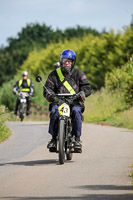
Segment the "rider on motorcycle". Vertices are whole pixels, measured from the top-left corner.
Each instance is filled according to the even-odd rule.
[[[61,52],[59,60],[60,62],[60,67],[56,69],[50,73],[46,82],[45,85],[48,90],[48,91],[44,90],[43,94],[46,98],[51,104],[50,122],[49,127],[49,132],[52,136],[52,138],[47,147],[51,148],[55,147],[56,143],[56,139],[58,124],[58,118],[59,116],[58,111],[58,107],[60,104],[60,100],[54,98],[54,94],[65,93],[79,93],[80,91],[80,96],[78,99],[74,100],[71,106],[72,127],[72,134],[75,135],[75,146],[79,148],[82,148],[80,137],[81,136],[82,122],[82,114],[84,111],[84,105],[85,97],[88,97],[91,93],[91,87],[88,80],[86,76],[80,69],[74,68],[74,67],[76,60],[76,56],[75,52],[69,49],[67,49]],[[49,90],[50,94],[48,93]]]
[[[26,115],[29,115],[30,113],[30,105],[31,101],[30,100],[30,96],[35,96],[34,95],[34,86],[32,82],[28,77],[28,73],[27,71],[23,71],[22,74],[22,79],[18,80],[15,84],[13,88],[13,93],[16,95],[18,95],[19,92],[26,92],[30,95],[27,97],[26,96],[27,102],[27,106]],[[17,115],[18,107],[20,103],[20,99],[18,97],[17,99],[15,109],[14,114]]]

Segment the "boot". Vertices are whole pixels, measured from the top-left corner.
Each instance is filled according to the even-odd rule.
[[[56,148],[56,139],[52,137],[51,141],[48,143],[47,148],[50,148],[48,149],[52,148]]]
[[[82,151],[82,143],[80,139],[80,137],[75,137],[75,141],[74,148],[75,153],[81,153]]]

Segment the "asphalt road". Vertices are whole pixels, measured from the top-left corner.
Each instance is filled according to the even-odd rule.
[[[131,185],[131,179],[129,176],[132,170],[133,156],[133,131],[126,129],[90,124],[83,124],[83,135],[82,133],[83,150],[82,154],[74,154],[72,161],[68,161],[63,165],[58,165],[58,154],[54,153],[50,153],[46,147],[50,137],[47,132],[48,128],[48,122],[7,122],[8,126],[12,131],[12,135],[7,140],[0,144],[0,200],[38,200],[45,199],[52,200],[56,199],[61,200],[68,199],[81,200],[79,199],[98,200],[133,200],[133,188]]]

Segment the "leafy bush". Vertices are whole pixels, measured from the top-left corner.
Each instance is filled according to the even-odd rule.
[[[133,57],[131,57],[127,63],[125,65],[118,69],[113,70],[111,73],[107,73],[105,79],[105,86],[108,91],[112,91],[113,93],[115,89],[119,90],[124,96],[124,99],[128,104],[133,105]]]
[[[10,131],[5,124],[5,116],[4,118],[5,111],[5,107],[1,106],[0,107],[0,142],[7,138],[10,134]]]
[[[13,110],[15,105],[16,99],[15,95],[13,95],[12,89],[15,82],[13,81],[15,80],[12,80],[8,82],[3,84],[2,88],[0,90],[0,104],[2,105],[6,105],[4,106],[8,107],[9,110]]]
[[[31,102],[36,104],[43,105],[49,105],[48,100],[47,102],[46,98],[43,97],[43,87],[41,83],[35,81],[35,77],[31,76],[30,76],[32,81],[34,84],[35,93],[34,97],[31,98]],[[46,75],[45,77],[40,71],[39,75],[41,75],[43,83],[45,83],[46,79]]]
[[[66,30],[62,31],[58,29],[54,31],[51,26],[47,26],[44,24],[41,25],[37,23],[31,23],[26,25],[26,27],[22,28],[21,32],[18,33],[16,38],[12,38],[12,37],[7,39],[8,43],[8,46],[4,48],[5,47],[0,47],[0,67],[1,71],[0,76],[0,86],[5,82],[10,80],[16,73],[16,71],[23,63],[27,57],[29,53],[35,49],[35,48],[39,50],[39,49],[44,48],[50,43],[56,42],[54,43],[56,43],[60,41],[64,42],[65,38],[69,40],[75,37],[77,38],[81,38],[85,35],[90,33],[96,36],[100,35],[100,33],[94,29],[78,26],[74,28],[67,28]]]
[[[53,70],[54,63],[58,61],[60,53],[65,49],[69,48],[75,51],[76,55],[77,55],[76,66],[85,72],[88,78],[93,89],[99,89],[104,86],[104,82],[105,74],[121,66],[127,62],[127,57],[131,54],[133,46],[133,29],[129,28],[123,33],[125,34],[120,33],[116,34],[111,29],[109,33],[104,33],[98,36],[94,36],[92,33],[82,38],[74,38],[67,40],[61,41],[57,43],[53,42],[47,45],[45,49],[39,49],[41,50],[34,49],[29,55],[23,64],[18,71],[18,73],[24,69],[30,71],[34,76],[41,72],[46,75]]]
[[[4,83],[2,87],[1,89],[0,87],[0,103],[1,105],[5,105],[10,111],[13,111],[16,103],[17,96],[13,94],[12,90],[14,85],[17,80],[21,79],[21,76],[15,76],[14,79],[7,83]],[[43,105],[48,105],[48,104],[47,100],[43,97],[43,86],[39,83],[35,81],[35,77],[29,75],[29,79],[30,77],[34,85],[35,90],[35,94],[34,97],[31,97],[31,102],[36,104]],[[44,83],[46,79],[44,75],[42,75],[43,81]],[[41,73],[40,74],[41,76]]]

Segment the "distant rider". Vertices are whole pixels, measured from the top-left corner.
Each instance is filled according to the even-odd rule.
[[[56,62],[54,65],[54,69],[56,69],[60,67],[60,62]]]
[[[26,115],[29,115],[30,113],[30,102],[31,104],[30,96],[34,96],[34,86],[32,82],[28,77],[28,73],[27,71],[23,71],[22,74],[22,79],[18,80],[15,84],[13,88],[13,93],[17,95],[20,93],[18,92],[26,92],[30,95],[27,97],[26,96],[27,100],[27,106]],[[20,103],[19,97],[18,96],[16,103],[14,114],[17,115],[18,107]]]
[[[60,67],[56,69],[50,73],[47,80],[45,84],[46,87],[51,94],[51,96],[44,88],[44,97],[50,102],[52,102],[52,106],[50,116],[49,132],[52,136],[52,138],[47,147],[51,148],[55,147],[56,143],[56,140],[58,120],[59,115],[58,112],[58,107],[60,103],[57,99],[54,98],[52,94],[67,93],[79,93],[80,91],[80,98],[75,100],[74,101],[71,106],[72,127],[72,134],[75,135],[75,146],[79,148],[82,148],[80,137],[81,136],[82,122],[82,113],[84,110],[84,105],[85,97],[88,97],[91,93],[91,87],[88,80],[86,76],[80,69],[74,68],[74,67],[76,60],[76,56],[75,52],[69,49],[65,49],[60,55]],[[64,81],[63,82],[61,81],[62,77],[64,77]],[[65,86],[64,82],[68,82]]]

